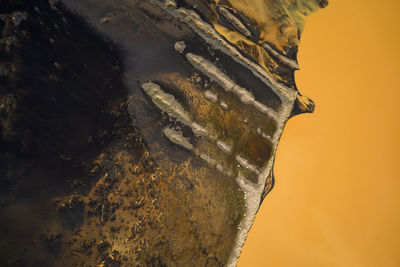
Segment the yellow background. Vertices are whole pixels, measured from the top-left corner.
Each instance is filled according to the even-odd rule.
[[[314,100],[317,106],[314,114],[301,115],[289,120],[280,143],[275,164],[276,185],[261,207],[244,247],[238,266],[247,267],[268,266],[272,267],[295,266],[385,267],[400,266],[400,111],[400,44],[400,0],[331,0],[328,7],[315,13],[309,18],[302,36],[299,54],[300,71],[296,72],[296,80],[300,91]]]

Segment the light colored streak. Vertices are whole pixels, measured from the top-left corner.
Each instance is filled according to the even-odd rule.
[[[217,101],[218,101],[218,96],[216,94],[209,90],[207,90],[204,92],[204,96],[207,97],[205,98],[214,103]]]
[[[190,127],[192,123],[192,119],[190,115],[174,97],[173,95],[168,94],[163,91],[159,85],[152,82],[148,82],[142,85],[143,90],[149,95],[155,105],[162,110],[167,113],[171,116],[177,119],[184,124]]]
[[[234,93],[239,98],[242,103],[252,105],[258,110],[262,113],[266,114],[278,122],[278,116],[276,112],[272,109],[261,103],[256,100],[252,93],[243,88],[238,85],[233,81],[213,64],[206,59],[198,55],[191,53],[187,53],[186,57],[191,64],[198,70],[208,77],[216,82],[226,91]]]
[[[297,62],[283,55],[276,51],[276,50],[266,43],[264,43],[263,46],[266,51],[272,56],[275,58],[281,63],[292,69],[297,70],[299,70],[299,67]]]
[[[243,167],[257,174],[258,176],[260,173],[260,172],[255,166],[250,164],[247,159],[246,159],[241,156],[237,155],[236,158],[237,162]]]
[[[207,130],[202,126],[195,122],[192,122],[191,127],[191,128],[193,132],[196,136],[206,136],[207,134]]]
[[[163,133],[167,138],[169,140],[173,143],[177,145],[181,146],[192,152],[198,156],[203,160],[208,163],[211,167],[215,167],[218,171],[224,174],[226,174],[222,165],[208,155],[204,153],[199,153],[197,149],[190,143],[188,139],[184,137],[180,131],[175,130],[168,127],[167,127],[163,129]]]
[[[231,146],[219,140],[219,141],[216,142],[218,148],[223,152],[228,154],[232,152],[232,150]]]
[[[217,161],[208,156],[207,154],[202,153],[198,155],[200,156],[199,157],[205,161],[210,165],[213,167],[217,165],[218,164]]]
[[[257,131],[257,133],[263,137],[264,138],[270,141],[271,142],[273,142],[270,136],[264,133],[262,129],[260,128],[258,128]]]
[[[147,82],[142,85],[143,90],[150,96],[154,104],[170,116],[176,119],[191,128],[193,132],[196,136],[207,136],[207,131],[204,127],[197,123],[193,121],[190,115],[174,97],[173,95],[164,92],[159,85],[153,82]]]
[[[229,108],[228,104],[223,101],[221,101],[220,105],[222,109],[226,110],[230,109]]]
[[[241,21],[235,15],[230,12],[227,8],[220,6],[218,9],[219,13],[228,21],[239,31],[244,35],[247,37],[251,37],[251,33]]]
[[[191,151],[192,151],[194,147],[193,146],[182,134],[182,133],[173,129],[169,128],[164,128],[163,131],[164,135],[173,143],[177,145],[179,145]]]

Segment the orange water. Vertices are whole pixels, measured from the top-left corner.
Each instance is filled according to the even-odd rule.
[[[400,266],[400,86],[398,81],[400,60],[399,42],[400,26],[399,20],[400,0],[377,1],[373,0],[331,0],[329,6],[310,17],[303,33],[300,46],[299,61],[301,69],[296,75],[297,85],[302,93],[311,97],[318,104],[315,113],[310,115],[302,115],[289,121],[279,146],[275,167],[276,185],[261,207],[242,253],[238,266],[243,267],[269,266],[273,267],[330,266],[351,267]]]

